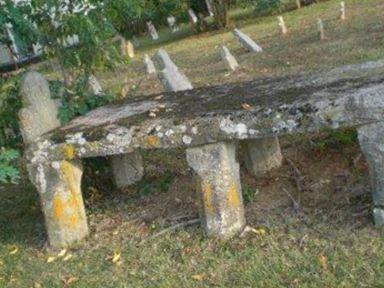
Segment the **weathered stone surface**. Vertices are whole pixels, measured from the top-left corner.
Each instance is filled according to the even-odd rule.
[[[250,37],[242,32],[238,29],[235,29],[233,32],[234,35],[243,46],[244,47],[251,52],[262,52],[263,50],[260,46],[255,43]]]
[[[23,105],[24,108],[20,110],[19,115],[20,123],[20,127],[24,142],[27,144],[34,142],[38,137],[47,132],[60,126],[60,122],[58,118],[58,110],[56,102],[51,99],[48,82],[37,72],[28,72],[24,77],[21,84],[20,93]]]
[[[345,3],[346,2],[342,1],[340,3],[340,18],[341,20],[345,20],[346,18],[346,14]]]
[[[214,16],[214,13],[213,12],[211,0],[205,0],[205,1],[207,8],[208,11],[210,16]]]
[[[220,49],[221,56],[228,70],[233,71],[235,71],[239,66],[239,65],[237,61],[233,55],[232,55],[227,47],[223,45],[222,47],[221,45],[221,51]]]
[[[28,158],[35,162],[63,159],[62,149],[68,144],[73,146],[76,157],[93,157],[129,153],[139,148],[146,149],[189,147],[235,139],[242,140],[268,138],[281,135],[299,133],[313,133],[324,128],[335,129],[345,127],[354,127],[381,121],[384,117],[384,103],[382,95],[384,84],[383,67],[376,65],[362,65],[323,74],[282,77],[278,78],[265,78],[243,83],[230,84],[214,87],[207,87],[173,93],[165,93],[123,101],[97,109],[44,136],[39,142],[27,151]],[[248,103],[252,108],[245,111],[242,107],[242,103]],[[148,117],[151,110],[156,110],[156,118]]]
[[[137,151],[131,153],[113,156],[112,157],[112,167],[114,178],[115,185],[119,188],[124,188],[133,184],[141,180],[144,174],[143,160],[141,154]]]
[[[154,74],[156,73],[156,69],[154,64],[153,62],[148,54],[145,54],[144,57],[144,61],[146,72],[146,73],[150,75],[150,74]]]
[[[200,212],[203,226],[208,234],[223,239],[229,238],[242,231],[245,225],[245,220],[239,171],[239,165],[236,160],[236,145],[233,143],[218,143],[187,149],[187,161],[191,168],[197,173],[201,187],[199,193],[200,193],[201,205]]]
[[[374,206],[373,215],[376,226],[384,226],[384,136],[384,122],[381,122],[364,126],[363,126],[358,129],[358,135],[361,149],[364,154],[369,167],[371,184]]]
[[[283,158],[281,152],[279,141],[277,137],[271,138],[266,138],[254,140],[248,140],[243,143],[244,149],[244,158],[247,169],[253,176],[257,177],[261,176],[266,173],[273,169],[280,167],[282,163]]]
[[[49,244],[54,247],[64,247],[72,244],[77,241],[81,240],[88,235],[88,229],[81,191],[81,186],[82,168],[80,162],[63,160],[63,161],[48,162],[43,164],[29,164],[28,169],[30,174],[30,178],[36,187],[40,195],[42,210],[45,218],[46,228],[48,236]]]
[[[88,83],[90,91],[95,95],[101,95],[103,94],[103,90],[100,83],[97,78],[93,75],[90,75],[88,78]]]
[[[151,37],[154,41],[159,39],[159,36],[155,27],[152,23],[153,22],[149,21],[145,24],[147,24],[148,31]]]
[[[188,90],[193,89],[192,85],[184,73],[182,73],[171,59],[168,54],[164,49],[159,49],[155,56],[159,65],[162,70],[158,74],[159,78],[163,85],[165,90],[168,92],[174,92]]]

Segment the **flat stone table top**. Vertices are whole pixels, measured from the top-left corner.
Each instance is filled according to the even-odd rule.
[[[301,75],[286,77],[258,79],[248,82],[201,88],[174,93],[165,93],[133,99],[129,99],[96,109],[45,135],[28,149],[27,156],[32,163],[78,158],[101,156],[129,153],[136,149],[145,149],[189,147],[229,140],[255,139],[287,134],[315,132],[320,129],[350,127],[381,121],[384,115],[384,61],[378,61],[362,65],[348,66],[309,76]]]

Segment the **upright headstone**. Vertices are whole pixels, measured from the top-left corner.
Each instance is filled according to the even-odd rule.
[[[88,82],[89,88],[92,94],[96,95],[98,96],[103,94],[103,90],[100,83],[97,78],[93,75],[90,75],[88,78]]]
[[[323,21],[319,18],[317,22],[319,32],[320,38],[321,41],[325,40],[325,35]]]
[[[346,18],[345,2],[343,0],[340,4],[341,8],[340,6],[341,11],[339,12],[341,12],[340,17],[341,20],[345,20]]]
[[[168,16],[170,17],[167,17],[167,22],[170,29],[172,33],[174,33],[180,30],[179,29],[179,28],[176,22],[176,18],[172,16]]]
[[[122,38],[120,43],[120,47],[121,53],[123,56],[128,56],[130,58],[134,58],[134,47],[131,41],[128,40],[128,41],[123,38]]]
[[[285,22],[282,16],[278,16],[278,20],[280,28],[281,28],[281,32],[283,35],[287,34],[288,30],[286,26]]]
[[[145,54],[144,58],[144,62],[146,71],[146,73],[150,75],[150,74],[154,74],[156,73],[156,69],[154,64],[152,60],[151,59],[148,54]]]
[[[301,0],[296,0],[296,5],[299,10],[301,7]]]
[[[223,45],[220,49],[221,56],[227,68],[231,71],[235,71],[239,66],[238,62],[237,61],[233,55],[232,55],[227,47]]]
[[[155,27],[150,20],[149,22],[148,20],[147,25],[148,31],[152,39],[153,40],[155,41],[159,39],[159,37],[157,31]]]
[[[210,1],[212,0],[205,0],[206,5],[207,7],[207,11],[208,9],[209,14],[211,17],[214,16],[214,15],[211,2]]]
[[[194,25],[198,22],[198,19],[194,11],[190,8],[189,10],[188,8],[188,13],[189,19],[191,24]]]
[[[159,49],[155,56],[156,59],[159,64],[161,70],[158,74],[159,78],[163,85],[165,90],[169,92],[173,92],[194,89],[191,83],[184,73],[182,73],[176,65],[171,59],[168,54],[164,49]]]
[[[50,96],[50,92],[48,83],[38,72],[28,72],[23,79],[20,90],[23,107],[19,113],[20,127],[24,142],[28,144],[34,142],[39,137],[45,133],[60,126],[60,122],[58,118],[58,108],[56,103]]]
[[[237,29],[236,28],[233,32],[234,35],[243,46],[244,47],[251,52],[261,52],[263,51],[261,47],[254,42],[250,37],[239,30]]]

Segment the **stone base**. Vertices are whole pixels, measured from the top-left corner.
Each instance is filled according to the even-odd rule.
[[[384,123],[376,123],[358,128],[358,136],[361,148],[367,162],[369,168],[370,174],[371,185],[374,207],[384,207],[384,135]],[[380,208],[375,208],[373,211],[375,226],[384,226],[384,210]]]
[[[112,167],[115,185],[120,189],[127,187],[139,181],[143,178],[144,172],[143,160],[141,154],[138,152],[133,152],[133,153],[118,155],[111,157],[112,161]]]
[[[88,228],[81,190],[82,165],[78,162],[60,161],[62,162],[53,162],[46,165],[30,166],[28,168],[31,179],[35,185],[40,195],[42,210],[44,214],[49,243],[52,247],[65,247],[83,239],[88,235]]]
[[[191,168],[197,173],[201,187],[199,191],[201,202],[200,214],[202,219],[202,224],[208,234],[223,239],[229,238],[242,231],[245,226],[245,220],[243,203],[239,171],[239,165],[236,160],[236,145],[233,143],[219,143],[196,147],[187,149],[187,161]]]
[[[278,138],[274,137],[275,138],[269,138],[253,140],[249,140],[244,142],[243,151],[245,164],[249,173],[256,177],[261,176],[266,173],[273,169],[280,167],[283,159]]]

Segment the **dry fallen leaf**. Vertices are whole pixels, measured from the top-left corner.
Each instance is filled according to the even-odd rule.
[[[115,252],[114,253],[114,254],[112,258],[112,262],[115,263],[117,263],[121,258],[121,253]]]
[[[68,252],[66,251],[68,250],[65,249],[61,250],[57,256],[58,257],[62,257]]]
[[[17,247],[15,247],[8,253],[11,255],[16,255],[14,254],[18,253],[18,251],[19,251]]]
[[[75,277],[70,277],[66,280],[66,284],[69,285],[77,281],[77,278]]]
[[[154,118],[157,116],[155,112],[151,111],[149,113],[149,117]]]
[[[256,229],[255,233],[261,236],[264,236],[266,234],[266,230],[263,228],[260,228]]]
[[[52,256],[50,256],[49,258],[48,256],[47,263],[51,263],[55,261],[56,259],[56,257]]]
[[[323,270],[327,270],[328,269],[327,258],[322,254],[320,254],[318,258],[318,260]]]
[[[194,274],[196,275],[192,275],[191,278],[194,280],[199,281],[203,281],[204,279],[204,275],[202,274]]]
[[[73,255],[72,254],[68,254],[63,258],[63,262],[64,260],[65,262],[71,260],[69,259],[73,258]]]

